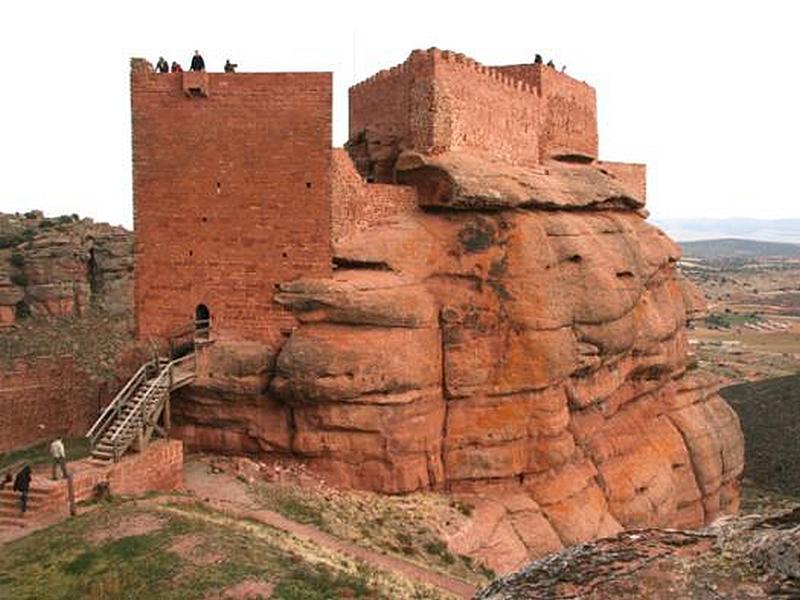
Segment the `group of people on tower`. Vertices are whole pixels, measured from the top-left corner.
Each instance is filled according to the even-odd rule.
[[[162,55],[158,60],[156,66],[156,72],[160,73],[177,72],[183,72],[183,69],[179,63],[174,61],[169,65]],[[205,72],[205,63],[203,58],[199,51],[195,50],[191,60],[190,71]],[[234,73],[238,65],[227,59],[224,68],[224,73]]]
[[[534,64],[543,64],[543,57],[537,53],[534,59]],[[546,66],[554,69],[557,67],[552,59],[547,62]],[[566,66],[562,66],[561,71],[563,74],[566,70]]]

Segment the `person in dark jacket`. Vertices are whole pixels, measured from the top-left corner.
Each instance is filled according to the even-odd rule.
[[[26,513],[27,507],[28,495],[30,487],[31,477],[31,469],[29,465],[25,465],[18,473],[15,478],[13,487],[14,491],[18,491],[20,494],[20,509],[22,514]]]
[[[232,63],[228,58],[224,66],[224,72],[227,73],[234,73],[236,68],[238,67],[238,64]]]
[[[169,69],[167,61],[162,57],[159,57],[158,62],[157,60],[156,71],[159,73],[165,73],[169,72]]]
[[[205,66],[204,61],[198,50],[195,50],[194,54],[192,58],[190,67],[191,71],[205,71]]]
[[[535,56],[534,63],[535,64],[541,64],[543,63],[543,59],[541,55],[537,53]]]

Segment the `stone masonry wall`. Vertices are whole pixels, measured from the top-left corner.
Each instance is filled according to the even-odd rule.
[[[598,158],[598,139],[596,109],[596,96],[594,88],[585,83],[544,65],[529,64],[492,67],[500,72],[516,80],[524,82],[538,90],[540,98],[540,116],[539,145],[542,159],[556,156],[575,155],[591,158]]]
[[[89,428],[100,404],[96,386],[87,385],[87,375],[79,370],[70,356],[57,357],[43,357],[28,361],[18,360],[11,367],[0,370],[0,452],[58,435],[81,436]]]
[[[343,149],[334,149],[332,157],[332,234],[334,243],[354,233],[403,214],[409,214],[418,209],[416,189],[408,186],[371,183],[365,183],[356,170],[348,154]]]
[[[616,179],[637,198],[645,200],[646,196],[646,165],[642,164],[604,161],[598,161],[597,164],[601,169],[609,173]]]
[[[131,77],[133,133],[135,251],[135,308],[138,338],[163,335],[193,319],[197,305],[207,305],[218,337],[256,340],[277,346],[284,331],[295,322],[289,313],[270,301],[276,283],[300,276],[325,276],[331,272],[330,225],[331,73],[155,74],[147,61],[133,59]],[[187,88],[200,87],[194,96]]]
[[[133,452],[126,454],[120,462],[106,466],[93,465],[89,460],[85,460],[69,463],[76,503],[93,499],[97,485],[102,482],[109,482],[112,495],[138,496],[153,491],[168,492],[181,488],[183,484],[183,443],[177,440],[156,440],[150,444],[140,453]],[[64,479],[52,484],[47,495],[42,497],[37,505],[37,511],[67,515],[69,511],[68,488]]]
[[[396,137],[401,148],[433,153],[457,149],[472,149],[512,163],[531,164],[538,162],[538,97],[535,90],[528,84],[506,76],[494,69],[488,68],[461,54],[435,49],[414,51],[403,64],[381,72],[350,89],[350,137],[354,140],[362,131],[369,130],[391,138]]]

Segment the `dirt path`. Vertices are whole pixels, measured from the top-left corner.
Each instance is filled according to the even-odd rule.
[[[185,470],[185,483],[188,490],[225,515],[237,519],[251,519],[280,530],[302,539],[310,541],[329,550],[355,558],[381,570],[396,573],[407,579],[432,586],[461,598],[472,598],[477,591],[475,587],[458,579],[446,576],[395,556],[384,554],[335,537],[311,525],[293,521],[274,511],[253,507],[243,484],[227,474],[210,477],[206,474],[206,465],[199,463],[187,463]]]

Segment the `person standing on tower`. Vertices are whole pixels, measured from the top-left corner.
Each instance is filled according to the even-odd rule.
[[[198,50],[195,50],[194,54],[192,58],[190,67],[191,71],[205,71],[205,64],[203,59]]]
[[[156,67],[156,71],[159,73],[165,73],[169,72],[169,68],[166,60],[165,60],[163,56],[158,59]]]

